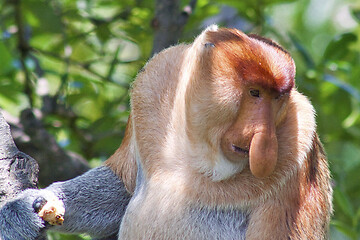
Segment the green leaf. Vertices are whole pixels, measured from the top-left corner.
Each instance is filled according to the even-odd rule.
[[[357,37],[354,33],[346,33],[341,35],[334,38],[328,45],[326,49],[323,58],[324,62],[325,61],[344,58],[348,53],[350,51],[349,48],[350,44],[355,42],[358,38]]]
[[[54,7],[50,5],[50,1],[29,0],[21,2],[24,4],[25,15],[27,20],[34,28],[36,32],[44,32],[61,33],[62,29],[62,24],[60,14],[56,14]]]
[[[290,33],[289,34],[290,39],[294,45],[296,49],[300,54],[304,60],[308,69],[312,69],[316,66],[315,65],[314,61],[309,51],[307,51],[307,50],[303,43],[300,42],[300,41],[294,34]]]
[[[100,41],[105,42],[110,39],[111,33],[109,28],[109,24],[100,24],[96,29],[96,34]]]
[[[354,230],[344,223],[340,221],[334,220],[332,220],[331,223],[334,226],[341,232],[352,239],[357,239],[357,234]]]
[[[355,212],[353,208],[351,203],[345,193],[337,188],[334,191],[334,199],[342,211],[344,213],[351,219],[355,216]]]
[[[352,12],[352,14],[359,23],[360,21],[360,9],[353,9]]]
[[[0,41],[0,51],[1,55],[0,60],[0,76],[3,76],[7,74],[12,70],[13,70],[12,61],[13,60],[12,56],[9,51],[8,46],[7,48],[4,44],[4,42]]]

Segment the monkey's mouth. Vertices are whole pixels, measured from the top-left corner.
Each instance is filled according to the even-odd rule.
[[[232,143],[232,148],[234,152],[247,155],[249,154],[249,150],[239,147],[233,144]]]
[[[244,162],[242,161],[248,162],[249,158],[249,152],[250,146],[246,146],[248,145],[245,143],[234,143],[227,140],[229,139],[223,139],[221,143],[221,149],[225,157],[230,161],[235,163]]]

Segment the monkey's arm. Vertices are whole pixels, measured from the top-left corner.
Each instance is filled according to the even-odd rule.
[[[38,190],[33,189],[24,191],[18,198],[7,203],[0,209],[0,239],[6,240],[11,239],[36,239],[45,228],[45,222],[38,216],[33,207],[34,201],[42,197],[46,200],[56,197],[63,202],[65,208],[65,212],[63,225],[49,227],[51,230],[70,233],[87,233],[96,238],[100,238],[114,235],[118,232],[121,220],[131,196],[126,190],[121,180],[107,167],[103,166],[91,170],[84,174],[76,178],[63,182],[55,183],[44,189]]]

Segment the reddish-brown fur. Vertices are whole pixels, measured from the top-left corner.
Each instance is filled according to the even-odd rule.
[[[179,45],[168,49],[155,56],[138,76],[132,91],[132,110],[125,138],[119,149],[106,163],[122,178],[130,193],[134,192],[137,166],[140,162],[146,187],[141,190],[146,194],[130,204],[131,209],[124,217],[120,235],[126,239],[159,239],[186,239],[191,223],[182,222],[188,209],[194,205],[206,208],[235,210],[249,213],[249,221],[245,239],[326,239],[331,210],[331,190],[329,172],[325,155],[317,134],[313,108],[308,100],[294,88],[295,65],[289,54],[272,41],[253,36],[247,36],[239,31],[230,29],[208,29],[190,45]],[[250,94],[250,90],[259,90],[260,97]],[[204,235],[193,235],[193,239],[205,239]],[[234,151],[235,146],[242,151]]]
[[[295,69],[290,55],[275,43],[253,35],[250,38],[243,33],[235,30],[227,30],[223,29],[218,32],[209,32],[209,41],[215,44],[216,48],[213,59],[216,61],[220,60],[222,65],[227,65],[227,67],[231,67],[233,72],[238,74],[240,80],[253,84],[258,84],[267,89],[272,89],[282,94],[289,92],[294,85]],[[284,55],[282,60],[277,58],[278,62],[271,61],[264,53],[264,49],[255,45],[259,45],[258,41],[254,41],[254,39],[265,43],[265,46],[280,54]],[[246,49],[252,49],[252,51],[246,51]]]
[[[135,188],[135,183],[137,170],[137,166],[135,160],[134,154],[134,150],[131,144],[130,144],[132,132],[132,124],[130,120],[132,115],[130,115],[123,140],[121,145],[113,155],[108,159],[106,163],[123,181],[127,190],[132,194]]]

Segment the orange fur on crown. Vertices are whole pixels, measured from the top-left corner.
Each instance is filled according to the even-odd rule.
[[[136,79],[131,94],[131,114],[123,143],[117,151],[106,163],[122,178],[130,193],[134,192],[137,164],[140,164],[146,183],[145,196],[130,203],[132,211],[125,215],[120,236],[136,239],[161,234],[161,239],[182,239],[180,235],[171,235],[189,228],[182,224],[183,215],[189,207],[194,205],[208,208],[239,209],[249,213],[249,221],[245,239],[299,239],[326,239],[329,220],[332,208],[330,178],[325,155],[316,133],[314,110],[310,102],[294,88],[295,65],[290,55],[274,42],[255,36],[248,36],[238,30],[228,29],[217,29],[213,27],[206,30],[189,45],[178,45],[161,52],[150,60]],[[260,131],[267,136],[266,141],[277,140],[276,165],[260,178],[256,177],[250,168],[246,150],[252,147],[252,137]],[[238,159],[236,153],[225,153],[221,144],[227,134],[226,141],[234,142],[244,152]],[[259,90],[261,97],[254,97],[249,95],[249,89]]]
[[[218,61],[222,64],[216,69],[221,71],[231,68],[231,71],[238,74],[240,80],[242,80],[241,84],[248,83],[256,83],[263,86],[268,89],[273,89],[281,93],[289,92],[294,85],[295,70],[295,66],[290,55],[280,47],[273,42],[269,43],[271,41],[252,35],[249,37],[240,31],[223,29],[216,32],[209,32],[209,36],[208,40],[213,43],[216,47],[213,54],[213,61]],[[281,55],[281,58],[274,58],[273,55]],[[247,51],[246,49],[252,49],[251,51]]]

